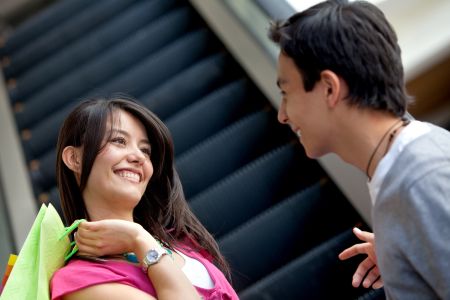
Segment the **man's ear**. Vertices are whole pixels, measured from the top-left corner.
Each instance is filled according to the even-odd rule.
[[[62,155],[62,159],[65,165],[71,170],[78,175],[81,174],[81,151],[79,148],[72,146],[68,146],[63,149]]]
[[[321,80],[324,87],[324,91],[328,106],[333,109],[339,102],[342,98],[341,91],[342,93],[342,86],[343,82],[337,74],[329,70],[325,70],[321,72]]]

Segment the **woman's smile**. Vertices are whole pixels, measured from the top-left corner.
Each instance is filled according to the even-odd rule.
[[[113,172],[118,175],[118,176],[134,183],[140,183],[141,181],[142,176],[141,173],[138,172],[125,169],[120,169]]]

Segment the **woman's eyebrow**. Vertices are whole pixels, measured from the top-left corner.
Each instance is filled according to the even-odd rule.
[[[118,133],[126,136],[129,137],[130,135],[127,131],[120,129],[114,129],[114,128],[110,130],[110,133],[114,133],[112,134],[116,133],[116,134]]]
[[[125,136],[128,137],[132,136],[126,131],[121,129],[112,129],[111,132],[113,134],[118,134],[116,133],[121,134]],[[145,143],[149,145],[151,145],[149,140],[146,138],[140,140],[141,143]]]

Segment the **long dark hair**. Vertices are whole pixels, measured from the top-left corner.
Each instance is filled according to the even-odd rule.
[[[152,150],[151,159],[154,168],[154,172],[140,201],[133,211],[134,221],[140,224],[156,238],[170,248],[182,241],[191,241],[192,246],[198,250],[206,250],[212,257],[220,269],[229,276],[230,272],[227,264],[220,252],[217,244],[212,236],[199,221],[191,211],[185,199],[180,180],[174,166],[174,150],[172,139],[168,129],[156,115],[132,99],[121,96],[109,99],[90,99],[79,104],[68,116],[60,129],[57,146],[57,160],[56,164],[57,180],[63,212],[67,224],[71,224],[74,220],[84,218],[89,220],[89,216],[83,200],[82,193],[86,186],[92,167],[97,156],[104,146],[105,135],[107,131],[107,121],[112,120],[114,112],[121,110],[128,112],[140,121],[145,127]],[[78,183],[73,172],[62,162],[62,152],[66,146],[83,147],[82,158],[81,175]]]

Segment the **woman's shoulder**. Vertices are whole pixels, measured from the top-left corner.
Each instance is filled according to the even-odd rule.
[[[52,299],[58,299],[62,296],[91,286],[108,283],[119,283],[131,286],[146,292],[155,296],[154,288],[139,267],[122,261],[92,261],[81,259],[72,259],[67,265],[55,272],[52,278],[50,287],[52,295]]]

